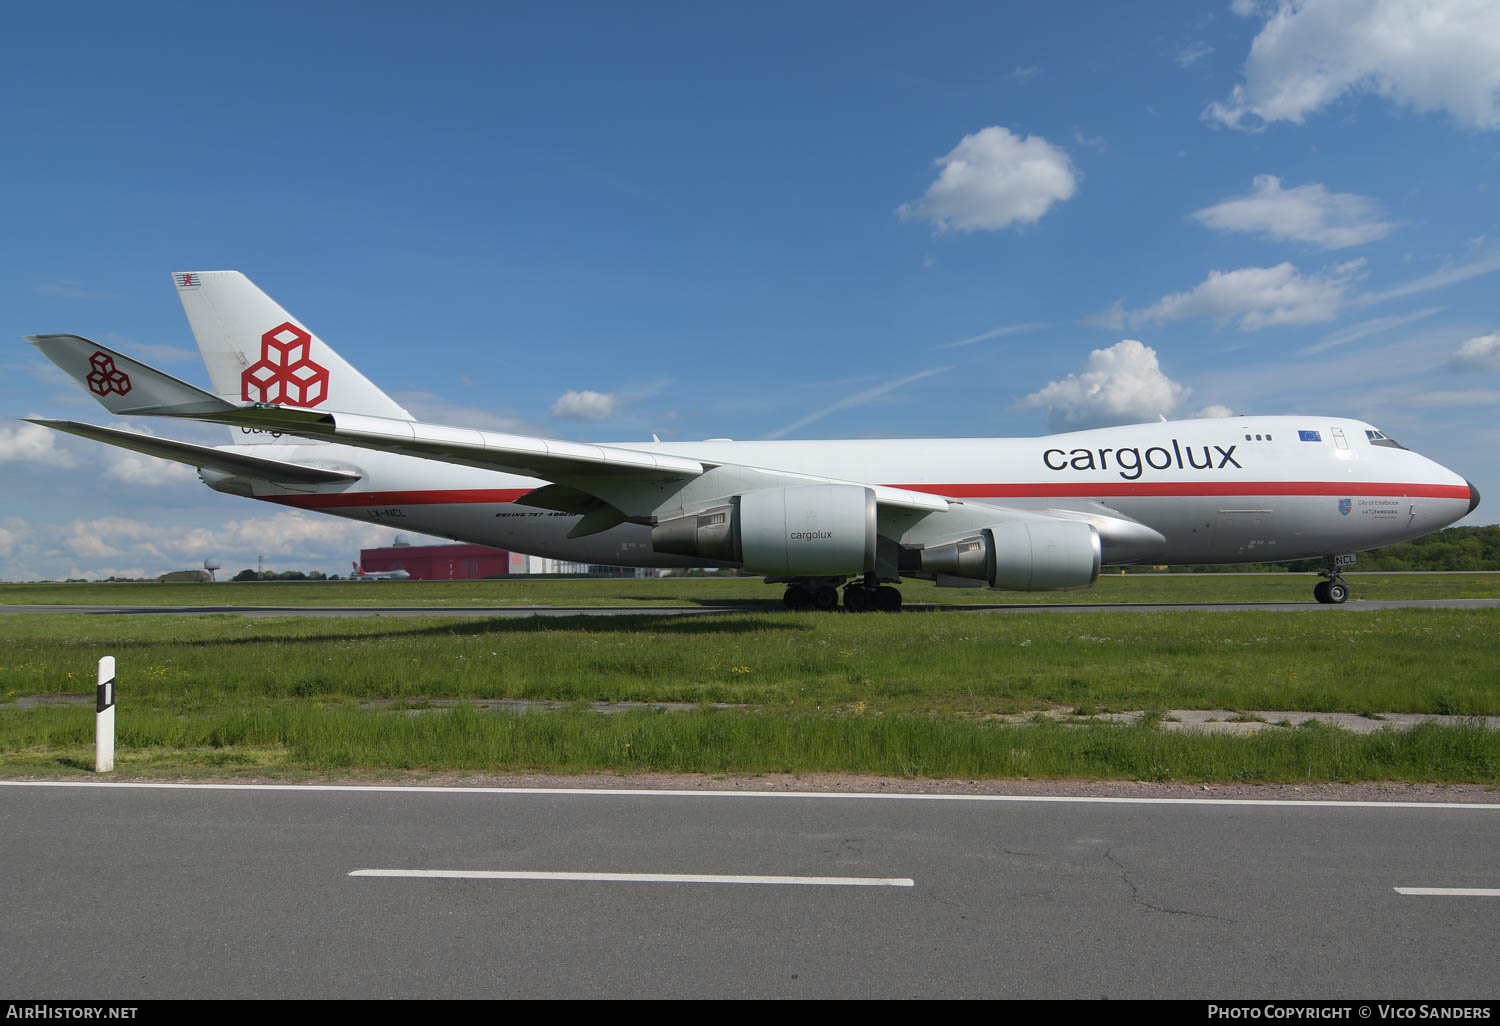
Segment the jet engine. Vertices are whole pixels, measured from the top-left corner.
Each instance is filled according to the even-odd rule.
[[[874,569],[876,554],[876,502],[873,490],[862,486],[831,484],[757,490],[733,497],[728,503],[658,523],[652,530],[652,544],[655,551],[742,565],[746,570],[774,577],[813,577],[863,574]]]
[[[983,581],[995,589],[1023,591],[1073,590],[1089,587],[1097,579],[1101,563],[1101,543],[1098,531],[1088,523],[1063,520],[1036,520],[993,527],[954,542],[923,548],[919,554],[923,573]]]

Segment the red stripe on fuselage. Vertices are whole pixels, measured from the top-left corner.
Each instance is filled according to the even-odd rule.
[[[1469,486],[1404,483],[1330,482],[1145,482],[1116,481],[1088,483],[976,484],[904,484],[891,487],[956,498],[1083,498],[1229,496],[1259,495],[1274,496],[1398,496],[1470,500]],[[531,489],[456,489],[306,494],[286,494],[261,497],[269,501],[305,509],[324,509],[358,507],[512,503]]]
[[[1470,489],[1466,486],[1400,483],[1338,482],[1161,482],[1116,481],[1088,483],[897,485],[891,487],[958,498],[1050,497],[1171,497],[1256,495],[1279,496],[1320,495],[1355,496],[1400,496],[1434,498],[1470,499]]]

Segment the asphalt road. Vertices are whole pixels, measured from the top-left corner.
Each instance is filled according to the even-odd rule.
[[[482,607],[406,606],[349,607],[343,606],[190,606],[0,605],[0,613],[40,613],[188,615],[232,614],[250,617],[277,616],[347,617],[378,616],[563,617],[586,616],[680,616],[758,613],[780,611],[780,605],[670,606],[504,606]],[[903,612],[1067,613],[1112,612],[1216,611],[1341,612],[1412,608],[1459,609],[1500,608],[1500,598],[1389,600],[1352,600],[1340,606],[1306,602],[1051,604],[908,604]]]
[[[0,986],[6,998],[289,997],[867,997],[1492,998],[1499,992],[1500,897],[1405,895],[1395,887],[1500,889],[1500,805],[1359,805],[953,797],[682,793],[26,785],[0,783]],[[781,881],[662,881],[351,876],[358,869],[791,877]]]

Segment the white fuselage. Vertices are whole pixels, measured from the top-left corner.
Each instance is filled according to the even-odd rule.
[[[1104,561],[1188,564],[1282,561],[1364,550],[1429,533],[1462,518],[1471,508],[1471,488],[1463,478],[1420,454],[1371,439],[1372,425],[1345,419],[1277,416],[1178,421],[1089,430],[1034,438],[624,443],[625,448],[908,489],[1015,509],[1110,510],[1146,525],[1166,539],[1160,546]],[[545,481],[336,444],[275,443],[253,447],[256,453],[283,460],[359,469],[358,483],[295,489],[257,484],[253,497],[286,505],[525,553],[587,563],[655,567],[702,565],[706,560],[655,553],[648,527],[628,523],[572,541],[566,537],[580,517],[518,504],[515,500]]]

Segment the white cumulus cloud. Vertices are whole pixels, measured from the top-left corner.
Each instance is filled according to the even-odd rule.
[[[18,518],[13,517],[5,519],[4,526],[0,526],[0,557],[9,557],[23,539],[25,531],[25,523]]]
[[[598,421],[606,420],[614,416],[620,405],[620,400],[614,394],[597,392],[588,390],[570,390],[555,401],[551,408],[552,415],[557,417],[577,420]]]
[[[1460,125],[1482,129],[1500,128],[1500,18],[1493,0],[1269,0],[1259,3],[1236,0],[1235,13],[1262,17],[1265,23],[1253,42],[1244,67],[1244,78],[1225,101],[1209,104],[1203,117],[1233,128],[1256,130],[1279,120],[1301,124],[1307,116],[1350,94],[1370,93],[1421,112],[1443,110]]]
[[[393,525],[368,524],[298,511],[288,511],[225,521],[211,513],[194,521],[145,521],[114,515],[63,523],[27,522],[16,516],[0,521],[0,579],[11,580],[155,576],[166,571],[195,568],[207,557],[219,558],[228,576],[264,558],[267,570],[300,569],[345,574],[361,548],[389,545],[396,531]],[[438,540],[405,531],[416,545]]]
[[[103,466],[102,476],[123,484],[156,488],[173,484],[196,483],[198,479],[196,468],[180,463],[139,453],[112,445],[91,445],[89,450]],[[130,430],[154,437],[157,433],[149,426],[129,422],[125,426]]]
[[[356,557],[360,548],[390,543],[393,531],[389,526],[359,523],[298,512],[286,512],[201,526],[149,522],[116,516],[74,521],[46,530],[45,548],[49,562],[42,571],[57,574],[56,559],[69,560],[69,576],[107,576],[127,564],[146,568],[132,575],[151,575],[198,564],[206,557],[217,557],[228,567],[254,566],[262,555],[271,569],[275,563],[292,569],[331,564],[334,569],[347,568],[347,561]]]
[[[1195,418],[1226,418],[1234,416],[1233,411],[1228,407],[1221,404],[1209,404],[1191,415]]]
[[[0,428],[0,463],[9,461],[37,463],[51,466],[70,467],[76,465],[72,455],[56,446],[57,433],[51,429],[37,424],[23,423],[17,428]]]
[[[1053,432],[1149,421],[1169,413],[1188,397],[1190,389],[1171,380],[1161,370],[1155,350],[1134,339],[1125,339],[1106,349],[1098,349],[1091,352],[1084,370],[1053,382],[1021,400],[1017,405],[1022,408],[1045,409],[1048,426]]]
[[[1452,355],[1450,362],[1454,371],[1500,371],[1500,331],[1466,340]]]
[[[931,220],[940,230],[1001,230],[1013,224],[1032,224],[1041,218],[1055,203],[1069,199],[1076,192],[1078,177],[1066,152],[1039,136],[1018,137],[1002,126],[991,126],[964,137],[951,152],[933,162],[942,170],[921,199],[896,208],[900,217]]]
[[[1284,189],[1279,178],[1271,175],[1259,175],[1254,178],[1251,192],[1195,212],[1192,217],[1206,227],[1228,231],[1256,232],[1277,240],[1306,242],[1328,249],[1338,249],[1372,242],[1390,233],[1396,226],[1393,222],[1381,221],[1373,200],[1351,193],[1332,193],[1319,183]]]
[[[1130,313],[1131,325],[1158,323],[1198,316],[1210,317],[1222,323],[1237,321],[1241,329],[1249,331],[1272,325],[1317,323],[1331,320],[1337,315],[1347,290],[1365,261],[1358,260],[1331,268],[1321,274],[1302,274],[1290,262],[1267,268],[1244,268],[1227,272],[1211,271],[1205,281],[1189,291],[1165,296],[1149,308]]]
[[[124,484],[157,487],[168,484],[193,482],[198,479],[195,469],[184,464],[113,447],[108,450],[109,456],[102,476]]]

